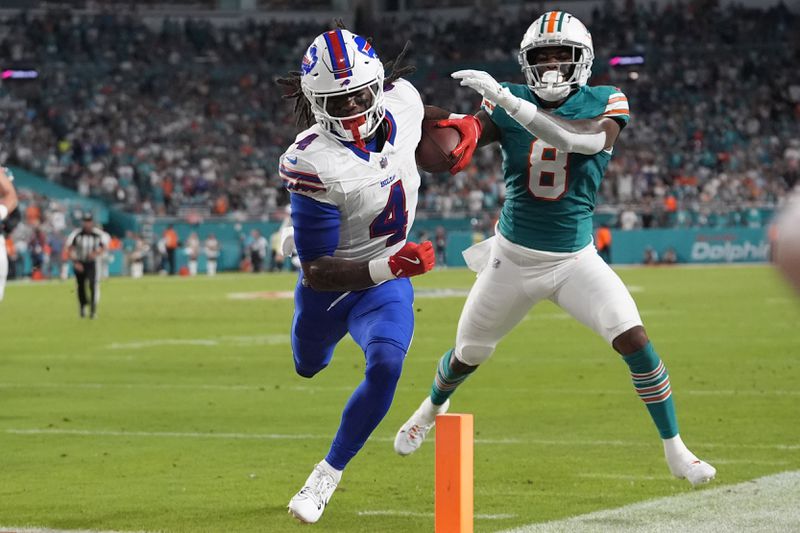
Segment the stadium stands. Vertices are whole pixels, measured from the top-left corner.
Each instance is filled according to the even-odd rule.
[[[132,15],[97,14],[89,16],[53,11],[46,14],[17,13],[0,20],[0,55],[16,67],[35,67],[41,76],[35,80],[6,80],[0,87],[0,163],[19,165],[83,195],[97,198],[132,214],[248,218],[279,217],[287,198],[276,172],[277,157],[296,134],[291,111],[272,79],[296,66],[310,38],[324,28],[314,21],[249,21],[222,27],[203,20],[165,18],[160,24]],[[619,11],[595,10],[589,25],[598,42],[593,83],[617,83],[630,98],[634,116],[601,187],[598,215],[617,227],[725,227],[763,224],[800,174],[800,77],[795,66],[800,58],[798,18],[781,6],[767,10],[738,7],[697,9],[642,7]],[[478,103],[472,92],[457,87],[447,75],[465,63],[492,71],[502,78],[521,82],[515,55],[520,37],[537,13],[523,6],[516,17],[497,11],[453,20],[416,16],[357,29],[374,36],[383,59],[394,57],[407,39],[413,42],[409,61],[419,67],[414,79],[426,102],[463,112],[474,112]],[[436,175],[425,178],[420,200],[421,216],[478,218],[478,226],[488,227],[504,196],[498,150],[479,151],[472,165],[458,176]],[[622,67],[608,65],[611,57],[625,54],[643,56],[644,64]]]

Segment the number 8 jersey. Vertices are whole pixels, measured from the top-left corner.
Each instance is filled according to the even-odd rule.
[[[503,158],[503,170],[506,189],[506,198],[499,221],[499,230],[504,237],[517,244],[532,249],[551,252],[572,252],[582,249],[591,242],[593,226],[592,219],[598,187],[612,155],[611,150],[605,150],[593,155],[561,152],[535,137],[501,109],[484,100],[482,107],[501,131],[500,142]],[[624,125],[629,121],[629,109],[627,99],[619,89],[609,86],[583,86],[551,113],[572,120],[609,116]],[[539,101],[526,85],[503,83],[514,95],[539,105]]]
[[[380,151],[365,150],[352,143],[338,140],[328,135],[316,124],[298,135],[294,144],[281,156],[279,171],[285,186],[291,193],[292,221],[295,231],[295,242],[301,261],[306,262],[327,255],[359,261],[365,261],[391,255],[403,246],[414,220],[420,182],[415,160],[415,151],[421,137],[421,127],[424,111],[420,95],[411,83],[401,79],[384,88],[386,113],[383,126],[386,139]]]

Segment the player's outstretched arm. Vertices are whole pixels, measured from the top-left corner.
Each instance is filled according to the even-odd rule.
[[[307,285],[316,290],[323,291],[349,291],[366,289],[384,281],[405,277],[410,277],[422,274],[431,270],[435,263],[435,255],[431,241],[425,241],[419,244],[408,242],[397,252],[391,256],[367,261],[356,261],[328,256],[322,256],[312,261],[301,263]]]
[[[435,106],[425,106],[425,120],[437,120],[436,127],[452,127],[458,130],[461,140],[453,150],[450,155],[457,159],[457,163],[450,169],[450,173],[454,175],[463,170],[469,163],[475,150],[479,146],[483,146],[499,140],[499,131],[496,125],[491,121],[486,113],[482,111],[475,115],[465,115],[455,114]]]
[[[620,132],[620,125],[611,118],[603,117],[581,120],[567,120],[540,109],[533,103],[513,95],[508,88],[502,86],[487,72],[471,70],[453,72],[452,77],[461,80],[461,85],[474,89],[488,100],[503,108],[512,118],[538,138],[561,151],[591,155],[612,147]]]

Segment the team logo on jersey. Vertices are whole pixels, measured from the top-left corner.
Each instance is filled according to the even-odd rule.
[[[380,167],[383,169],[387,167],[388,165],[388,158],[385,156],[383,156],[380,160]]]
[[[370,58],[377,58],[377,53],[368,41],[364,38],[357,35],[354,37],[354,41],[357,46],[357,50],[363,54]]]
[[[309,74],[313,70],[316,65],[318,60],[317,49],[317,45],[312,45],[307,51],[302,60],[301,69],[304,75]]]

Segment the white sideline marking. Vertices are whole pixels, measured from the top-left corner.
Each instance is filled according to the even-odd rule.
[[[359,516],[394,516],[405,517],[426,518],[430,518],[434,517],[434,513],[430,512],[417,512],[390,510],[366,510],[355,513]],[[498,520],[515,518],[517,514],[474,514],[474,518],[480,520]]]
[[[33,527],[27,526],[23,527],[9,526],[0,526],[0,533],[148,533],[145,531],[121,531],[106,529],[101,530],[91,529],[51,529],[48,527]]]
[[[25,435],[62,435],[95,436],[150,437],[202,438],[223,439],[260,440],[291,440],[314,439],[330,440],[331,435],[297,434],[269,434],[249,433],[177,432],[160,432],[109,430],[92,430],[45,428],[9,428],[2,431],[8,434]],[[523,439],[514,438],[496,439],[489,439],[477,438],[473,440],[477,444],[502,445],[584,446],[652,447],[657,445],[651,442],[622,441],[618,440],[591,440]],[[800,444],[772,444],[698,443],[696,448],[719,449],[749,449],[800,450]],[[393,442],[395,437],[380,437],[374,436],[369,439],[378,442]]]
[[[540,533],[561,532],[570,533],[619,532],[678,532],[709,533],[746,531],[755,532],[797,531],[800,527],[800,506],[796,505],[800,497],[800,471],[792,471],[764,477],[742,483],[641,502],[614,509],[609,509],[549,522],[529,525],[506,531],[505,533]]]

